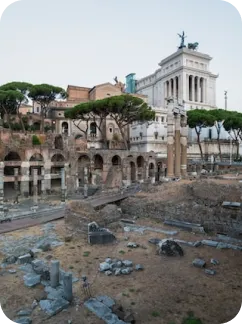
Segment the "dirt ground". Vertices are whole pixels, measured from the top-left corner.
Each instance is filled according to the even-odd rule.
[[[154,245],[147,242],[151,238],[166,238],[162,233],[146,232],[142,235],[137,233],[125,233],[120,229],[116,234],[119,243],[102,246],[90,246],[86,242],[77,240],[69,242],[48,252],[42,253],[39,258],[43,258],[51,254],[53,259],[59,259],[62,269],[72,271],[78,278],[85,273],[92,285],[93,295],[105,294],[113,298],[125,308],[133,310],[137,323],[144,324],[150,323],[155,324],[181,324],[182,320],[186,316],[188,311],[193,311],[196,317],[200,318],[204,324],[215,324],[226,323],[236,316],[241,306],[242,296],[242,260],[240,251],[226,250],[220,250],[210,247],[201,246],[197,248],[183,246],[185,253],[184,257],[169,257],[156,255]],[[3,310],[10,319],[14,319],[19,309],[29,307],[35,298],[36,293],[43,288],[39,287],[31,288],[24,287],[23,274],[19,269],[16,274],[11,274],[2,270],[0,274],[0,302]],[[71,320],[73,324],[78,323],[99,324],[104,323],[87,310],[83,305],[84,296],[79,281],[74,286],[74,295],[80,297],[81,301],[78,306],[74,305],[63,311],[55,316],[48,319],[38,306],[32,314],[33,324],[39,324],[44,322],[54,324],[64,324]],[[144,270],[140,272],[133,272],[129,275],[117,276],[108,276],[98,272],[99,263],[104,261],[108,257],[132,260],[136,264],[143,264]],[[203,270],[192,266],[193,258],[202,258],[206,260],[208,268],[217,270],[217,274],[213,276],[206,275]],[[179,231],[175,238],[191,241],[195,241],[205,237],[200,235]],[[39,226],[6,234],[17,236],[39,234]],[[146,225],[168,229],[172,228],[147,219],[137,221],[137,225]],[[64,220],[54,222],[56,226],[56,232],[64,240],[65,233]],[[143,246],[135,249],[126,248],[128,241],[133,241]],[[218,259],[220,264],[216,266],[210,265],[210,258]],[[5,270],[15,268],[15,265],[11,265]]]

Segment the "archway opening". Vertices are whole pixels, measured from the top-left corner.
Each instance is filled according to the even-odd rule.
[[[90,136],[92,137],[96,137],[97,131],[97,127],[95,122],[92,122],[90,125]]]
[[[139,156],[137,159],[137,164],[138,168],[141,168],[142,167],[143,169],[144,165],[144,160],[143,156]]]
[[[62,133],[68,135],[68,132],[69,126],[67,122],[63,122],[62,125]]]
[[[88,183],[91,183],[91,178],[92,176],[90,170],[90,160],[89,156],[85,155],[83,155],[79,157],[77,162],[78,166],[78,175],[79,185],[84,185],[84,169],[87,168],[88,170]]]
[[[15,198],[16,194],[18,194],[20,187],[20,182],[18,178],[20,174],[21,164],[21,159],[18,153],[13,151],[11,151],[5,156],[4,161],[8,164],[7,162],[10,162],[10,165],[5,165],[4,170],[4,176],[7,177],[11,177],[4,180],[4,197],[7,199],[11,198]]]
[[[136,180],[136,170],[135,163],[131,161],[130,164],[130,178],[131,182],[135,182]]]
[[[150,163],[149,166],[149,177],[154,177],[155,175],[155,170],[154,163]]]
[[[39,131],[40,129],[40,124],[41,126],[40,122],[37,122],[37,121],[33,123],[33,128],[35,131]]]
[[[60,135],[59,135],[55,137],[54,146],[55,144],[55,149],[63,150],[64,149],[64,145],[62,136]]]
[[[113,167],[114,166],[119,166],[117,165],[121,166],[121,160],[120,156],[116,155],[114,157],[113,155],[112,162]]]

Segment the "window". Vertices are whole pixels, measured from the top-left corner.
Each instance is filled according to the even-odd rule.
[[[155,139],[158,139],[158,132],[156,132],[154,133]]]
[[[39,107],[36,108],[37,113],[39,113]]]
[[[157,121],[155,122],[158,122],[159,118],[157,116],[155,120]]]
[[[140,137],[142,141],[143,135],[143,134],[144,133],[140,132]]]
[[[208,136],[211,141],[212,138],[212,129],[209,129],[208,132]]]
[[[109,132],[112,133],[113,131],[113,129],[111,128],[109,128]]]
[[[161,122],[164,122],[164,117],[161,117]]]
[[[164,136],[162,136],[162,140],[164,140]]]

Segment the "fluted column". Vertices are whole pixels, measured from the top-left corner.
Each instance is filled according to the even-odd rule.
[[[171,97],[172,96],[171,85],[171,78],[169,81],[169,96],[167,97]]]
[[[175,175],[176,177],[180,177],[181,173],[181,151],[180,134],[180,124],[181,120],[180,118],[180,114],[176,114],[175,117]]]
[[[167,124],[167,176],[170,177],[174,177],[174,132],[174,124],[173,107],[173,101],[171,98],[168,102]]]
[[[174,80],[173,83],[174,81],[173,85],[174,93],[174,97],[177,98],[178,97],[177,88],[177,77],[176,77],[172,80]]]
[[[186,116],[182,116],[181,119],[181,136],[180,140],[181,146],[181,175],[184,177],[186,177],[187,173],[187,143],[188,133],[187,118]]]
[[[186,96],[185,100],[189,100],[189,76],[187,73],[186,77],[186,81],[187,85],[186,90]]]
[[[195,101],[194,95],[195,93],[195,79],[193,75],[191,75],[191,101]]]

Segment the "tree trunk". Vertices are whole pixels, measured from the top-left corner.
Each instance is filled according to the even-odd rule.
[[[222,163],[222,158],[221,147],[220,138],[219,134],[217,138],[219,153],[220,160]]]
[[[125,133],[123,132],[123,128],[116,122],[120,130],[120,132],[122,136],[124,143],[126,151],[127,150],[129,150],[129,148],[127,140],[125,136]]]
[[[25,128],[22,118],[22,114],[20,113],[18,113],[18,117],[20,121],[22,128],[22,129],[25,133]]]
[[[195,129],[197,136],[197,140],[200,151],[200,152],[201,157],[202,163],[204,159],[203,154],[201,143],[200,138],[200,133],[195,127]]]
[[[236,159],[238,162],[239,158],[239,141],[237,138],[236,143]]]

